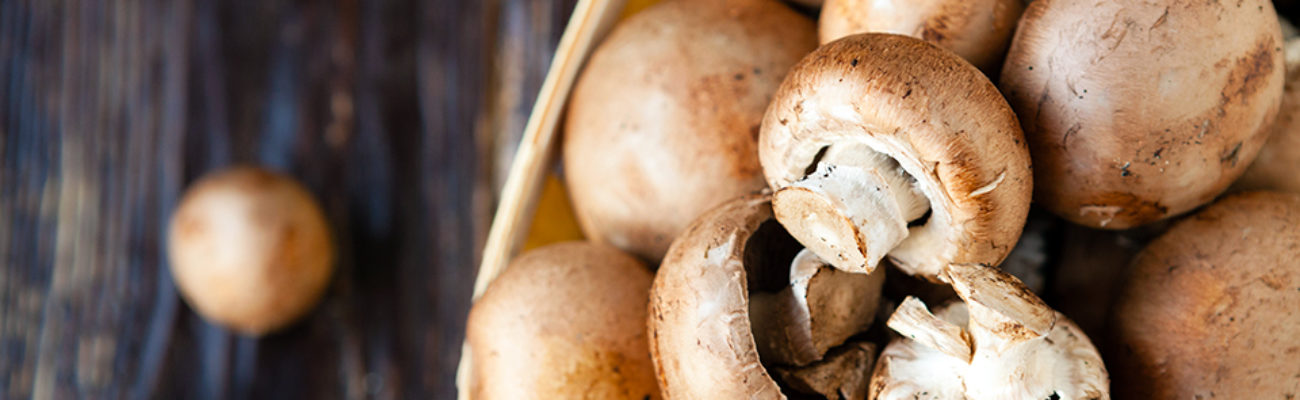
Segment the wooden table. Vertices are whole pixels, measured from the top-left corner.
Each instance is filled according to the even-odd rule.
[[[84,0],[0,0],[0,398],[452,398],[469,296],[496,189],[574,0],[98,1]],[[286,172],[302,180],[323,203],[337,239],[341,261],[325,301],[304,321],[283,332],[259,339],[234,336],[199,319],[178,297],[168,272],[163,239],[168,216],[185,186],[205,172],[236,163],[257,163]]]

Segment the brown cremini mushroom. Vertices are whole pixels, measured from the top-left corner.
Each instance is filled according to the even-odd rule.
[[[842,271],[871,272],[886,255],[903,271],[932,280],[950,262],[998,264],[1015,245],[1028,212],[1032,187],[1029,155],[1014,114],[990,81],[974,67],[950,52],[914,38],[889,34],[862,34],[847,37],[818,48],[790,71],[765,115],[759,142],[759,156],[770,186],[776,191],[772,201],[776,217],[798,241]]]
[[[948,304],[932,314],[920,300],[908,296],[889,319],[888,326],[902,335],[890,343],[881,354],[870,384],[871,399],[909,399],[924,398],[947,399],[1109,399],[1109,380],[1100,355],[1082,331],[1063,315],[1051,309],[1013,277],[991,267],[977,264],[952,264],[942,278],[951,283],[962,301]]]
[[[1127,286],[1113,314],[1117,343],[1114,360],[1117,392],[1133,399],[1198,398],[1249,399],[1279,399],[1300,397],[1300,260],[1300,195],[1265,192],[1249,192],[1227,197],[1181,221],[1149,245],[1134,260]]]
[[[1284,51],[1286,62],[1287,76],[1278,116],[1270,131],[1268,140],[1262,148],[1252,164],[1234,184],[1235,190],[1272,190],[1296,193],[1300,193],[1300,134],[1300,38],[1288,38]]]
[[[752,314],[750,299],[757,286],[799,286],[788,281],[776,284],[762,282],[770,271],[789,271],[791,266],[820,264],[806,255],[797,258],[781,241],[797,246],[773,218],[768,196],[756,195],[734,199],[702,215],[675,240],[657,274],[651,291],[649,325],[652,353],[661,390],[666,398],[783,398],[782,389],[765,364],[794,379],[788,387],[795,390],[817,391],[864,381],[868,371],[860,368],[837,369],[850,364],[840,357],[852,358],[852,343],[830,349],[828,354],[816,354],[812,363],[802,368],[760,358],[753,319],[770,318],[780,320],[780,316]],[[837,309],[847,303],[842,299],[829,299],[838,296],[861,299],[879,296],[879,278],[857,274],[868,279],[865,289],[842,286],[834,282],[818,283],[815,275],[807,286],[808,290],[833,289],[830,293],[808,293],[807,302],[815,309],[820,297]],[[831,320],[818,320],[819,312],[812,312],[811,325],[789,324],[790,329],[817,332],[823,329],[819,324],[865,327],[874,314],[874,308],[843,313],[830,312]],[[838,276],[836,280],[853,280],[855,276]],[[872,293],[853,293],[857,290],[876,290]],[[844,321],[839,319],[858,319],[863,322]],[[791,336],[808,336],[806,332]]]
[[[659,397],[649,353],[645,327],[647,298],[652,277],[648,269],[636,259],[611,247],[583,242],[567,242],[542,247],[522,254],[492,283],[471,309],[467,326],[468,347],[474,359],[470,391],[474,399],[642,399]]]
[[[1024,8],[1021,0],[827,0],[818,21],[820,42],[825,43],[853,34],[870,32],[893,33],[919,38],[953,51],[982,70],[995,73],[1000,66],[1018,20]]]
[[[654,5],[626,20],[596,49],[575,85],[567,116],[563,141],[564,169],[578,220],[585,234],[594,241],[608,243],[656,263],[674,238],[693,218],[726,200],[762,189],[763,183],[756,154],[756,137],[764,110],[788,68],[816,46],[813,22],[776,0],[724,0],[714,1],[670,0]]]
[[[1256,155],[1278,110],[1283,84],[1283,45],[1277,17],[1269,0],[1246,0],[1235,2],[1120,2],[1096,0],[1035,0],[1026,9],[1009,50],[1000,78],[1001,88],[1021,120],[1033,154],[1036,187],[1035,200],[1050,211],[1078,224],[1111,229],[1126,229],[1181,214],[1212,200],[1240,176]]]
[[[195,183],[188,189],[171,217],[167,242],[171,271],[180,293],[191,307],[205,318],[242,334],[261,335],[283,327],[303,316],[317,304],[328,285],[333,270],[334,250],[323,212],[309,192],[291,178],[255,167],[236,167],[208,175]]]

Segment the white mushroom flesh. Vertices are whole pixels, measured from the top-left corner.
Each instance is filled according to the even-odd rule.
[[[937,316],[930,314],[919,300],[908,297],[889,321],[889,326],[904,335],[889,344],[883,352],[871,384],[873,398],[886,399],[940,398],[955,399],[1109,399],[1109,378],[1098,352],[1082,331],[1064,316],[1052,310],[1012,277],[990,267],[979,265],[951,265],[944,275],[965,303],[952,303],[940,309]],[[969,349],[960,349],[963,340],[968,340]],[[952,329],[965,326],[959,334]]]
[[[806,248],[793,259],[789,274],[789,285],[775,293],[754,292],[750,298],[750,316],[755,340],[761,359],[767,364],[801,366],[821,360],[828,350],[844,343],[850,337],[867,329],[875,317],[884,277],[883,269],[871,274],[850,273],[834,269]]]
[[[910,236],[909,223],[923,217],[930,208],[930,203],[911,176],[890,157],[874,150],[866,144],[857,142],[829,145],[812,173],[774,193],[773,208],[777,218],[797,240],[841,270],[855,272],[870,272],[875,270],[881,259]]]

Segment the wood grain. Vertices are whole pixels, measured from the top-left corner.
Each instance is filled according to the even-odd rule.
[[[475,271],[494,202],[492,167],[513,125],[488,122],[526,117],[526,106],[490,111],[494,103],[530,104],[553,49],[573,1],[268,0],[164,1],[17,0],[0,2],[0,398],[453,398],[454,378]],[[237,163],[262,164],[297,177],[321,200],[339,244],[339,269],[325,300],[307,319],[285,331],[260,339],[237,337],[200,319],[177,297],[168,272],[163,242],[167,218],[185,185],[208,171]]]

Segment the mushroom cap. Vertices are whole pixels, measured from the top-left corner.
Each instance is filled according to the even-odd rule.
[[[1049,210],[1073,222],[1093,227],[1124,229],[1183,213],[1212,200],[1243,172],[1256,155],[1277,112],[1283,85],[1282,37],[1273,5],[1268,0],[1244,0],[1236,2],[1120,2],[1096,0],[1036,0],[1025,10],[1001,73],[1001,88],[1020,117],[1034,157],[1037,201]]]
[[[619,24],[593,54],[577,82],[568,111],[563,144],[564,168],[578,220],[588,238],[624,249],[647,260],[658,261],[676,235],[697,216],[728,199],[762,189],[763,182],[756,154],[756,138],[764,109],[788,68],[816,46],[814,23],[776,0],[726,0],[712,1],[670,0],[650,7]]]
[[[827,0],[818,21],[820,42],[825,43],[851,34],[869,32],[895,33],[925,40],[950,50],[985,71],[996,72],[1008,47],[1013,31],[1025,5],[1020,0]]]
[[[470,391],[475,399],[581,398],[590,399],[633,399],[658,398],[646,335],[646,307],[652,275],[643,264],[631,256],[608,246],[584,242],[566,242],[542,247],[520,255],[492,283],[471,309],[467,325],[467,341],[474,360]]]
[[[773,218],[768,195],[752,195],[727,202],[701,216],[674,241],[657,273],[651,291],[649,329],[652,338],[650,348],[655,364],[660,387],[666,398],[700,399],[705,398],[738,398],[767,399],[784,398],[777,384],[761,364],[749,317],[749,286],[744,256],[748,241],[762,224]]]
[[[1115,358],[1116,388],[1133,398],[1281,398],[1300,394],[1300,313],[1295,312],[1300,304],[1300,216],[1300,195],[1249,191],[1223,199],[1180,222],[1149,245],[1134,259],[1130,280],[1115,309],[1115,327],[1120,346]]]
[[[334,250],[323,213],[309,192],[291,178],[255,167],[236,167],[206,175],[188,189],[171,217],[167,243],[171,271],[180,293],[189,305],[202,316],[241,334],[260,335],[283,327],[303,316],[318,303],[329,283],[333,268]]]
[[[1287,76],[1278,116],[1270,131],[1266,145],[1262,147],[1254,161],[1233,185],[1234,189],[1249,190],[1272,190],[1296,193],[1300,193],[1300,174],[1296,174],[1300,166],[1300,39],[1288,39],[1286,46],[1286,54]]]
[[[1032,188],[1030,158],[1016,118],[993,84],[978,70],[949,51],[914,38],[889,34],[862,34],[843,38],[820,47],[791,69],[765,115],[759,142],[759,156],[770,186],[779,190],[804,177],[824,147],[839,144],[864,144],[896,161],[930,202],[931,215],[924,225],[910,227],[910,235],[888,255],[902,271],[934,280],[947,263],[980,263],[996,265],[1008,254],[1017,241],[1028,212]]]

